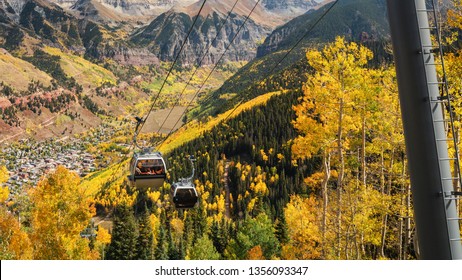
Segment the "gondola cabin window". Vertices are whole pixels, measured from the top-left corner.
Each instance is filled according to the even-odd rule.
[[[159,175],[165,174],[164,164],[163,164],[162,160],[158,159],[141,159],[137,161],[137,162],[135,170],[135,175],[142,175],[146,174]]]

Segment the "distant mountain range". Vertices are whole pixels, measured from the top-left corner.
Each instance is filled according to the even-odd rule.
[[[203,1],[191,0],[0,0],[0,22],[2,26],[0,33],[0,44],[9,49],[30,49],[39,44],[62,48],[83,54],[87,57],[100,61],[108,58],[124,64],[143,64],[156,63],[158,59],[166,61],[173,60],[199,8]],[[255,8],[250,18],[238,35],[237,31],[255,5],[257,0],[250,0],[208,0],[205,5],[197,25],[187,42],[185,51],[180,58],[180,63],[187,64],[198,62],[204,52],[211,44],[222,24],[225,24],[205,59],[204,64],[213,64],[229,45],[233,37],[237,34],[235,41],[225,56],[226,61],[248,61],[256,56],[257,47],[276,26],[281,25],[290,17],[295,16],[295,9],[299,12],[318,6],[320,1],[307,1],[301,0],[287,1],[283,5],[277,1],[263,0]],[[236,5],[228,20],[223,23],[235,2]]]
[[[268,16],[268,12],[260,6],[255,9],[252,17],[246,21],[247,16],[253,7],[252,1],[239,1],[231,15],[227,16],[232,7],[232,3],[221,3],[217,0],[209,0],[204,7],[200,16],[190,36],[180,57],[180,61],[185,64],[198,63],[210,46],[210,50],[205,59],[203,64],[211,64],[216,62],[227,47],[225,59],[232,61],[244,60],[249,61],[255,57],[258,42],[262,42],[271,31],[275,21],[264,21]],[[170,60],[175,57],[193,21],[193,17],[197,14],[201,4],[199,2],[189,6],[172,10],[162,14],[147,26],[136,31],[130,40],[135,44],[146,47],[162,60]],[[241,28],[245,20],[245,25]]]
[[[85,18],[78,18],[57,5],[45,0],[1,0],[0,11],[0,23],[2,27],[0,31],[0,46],[10,50],[21,50],[31,54],[33,50],[45,46],[56,47],[84,55],[89,58],[100,61],[107,59],[112,59],[119,63],[126,64],[150,64],[159,62],[157,57],[147,51],[136,46],[130,46],[116,33],[112,33],[103,26]]]
[[[386,12],[387,8],[384,0],[343,0],[338,3],[335,8],[331,11],[326,19],[322,20],[302,43],[301,46],[306,46],[316,42],[328,42],[333,40],[337,36],[342,35],[353,41],[363,42],[370,41],[379,41],[389,36],[389,27]],[[302,15],[275,29],[272,33],[258,49],[258,57],[282,49],[291,47],[297,40],[303,36],[307,31],[322,14],[327,9],[328,5],[318,10],[312,10]]]
[[[300,87],[305,73],[309,71],[305,59],[306,48],[322,48],[325,44],[334,40],[336,36],[345,36],[347,40],[359,42],[374,50],[376,60],[383,60],[390,59],[390,54],[386,53],[384,49],[389,39],[389,27],[386,12],[386,0],[342,0],[308,33],[315,22],[324,14],[331,4],[326,5],[317,10],[311,10],[304,14],[295,18],[283,25],[278,27],[268,36],[262,44],[258,46],[257,57],[243,67],[232,77],[226,81],[220,89],[215,92],[213,96],[203,102],[201,112],[214,114],[227,109],[243,99],[247,100],[263,92],[280,89],[278,84],[286,85],[291,84],[295,87]],[[299,80],[286,81],[279,76],[285,71],[298,74]],[[308,34],[289,55],[282,60],[281,64],[277,64],[305,33]],[[221,108],[223,101],[220,96],[228,98],[230,94],[235,96],[233,101],[228,102],[229,106]],[[266,78],[271,81],[264,82]],[[298,75],[290,75],[295,78]]]
[[[145,22],[152,19],[157,16],[172,9],[177,10],[194,4],[200,5],[204,0],[48,0],[61,6],[82,16],[105,22],[117,22],[124,21]],[[266,11],[272,13],[272,17],[266,17],[265,20],[270,21],[276,18],[282,18],[286,20],[302,14],[310,9],[318,7],[322,3],[330,2],[325,0],[290,0],[286,1],[266,0],[261,0],[259,6]],[[237,1],[233,0],[223,0],[219,1],[217,6],[215,1],[208,0],[207,4],[214,7],[222,12],[225,7],[231,6]],[[257,0],[239,0],[238,4],[242,6],[253,6]],[[236,14],[240,14],[239,9]]]

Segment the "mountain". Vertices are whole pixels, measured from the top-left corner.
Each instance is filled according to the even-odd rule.
[[[271,13],[263,6],[261,1],[257,3],[257,0],[240,0],[236,2],[236,0],[207,0],[201,13],[202,16],[210,15],[211,13],[215,12],[223,14],[228,14],[234,5],[233,13],[242,17],[247,17],[252,9],[253,9],[250,19],[251,19],[258,24],[274,28],[279,25],[284,23],[284,20],[281,16]],[[193,4],[186,6],[179,6],[174,8],[175,11],[187,13],[191,16],[195,16],[203,2],[204,1],[200,0]]]
[[[334,0],[288,0],[284,1],[272,0],[263,0],[262,4],[267,10],[277,14],[282,15],[286,18],[292,18],[302,14],[309,10],[318,8],[323,5],[328,4],[326,3],[330,2]]]
[[[216,0],[211,0],[206,3],[180,57],[180,63],[185,64],[197,63],[209,46],[213,43],[203,64],[211,64],[216,62],[235,36],[237,36],[223,59],[232,61],[249,60],[255,57],[258,42],[262,41],[281,20],[274,17],[270,20],[266,20],[269,16],[268,12],[261,6],[257,6],[252,15],[246,22],[243,28],[237,33],[240,27],[255,4],[254,0],[239,1],[235,8],[221,29],[222,24],[227,17],[233,3],[228,1],[221,2]],[[176,56],[185,37],[200,7],[200,2],[186,7],[174,9],[163,14],[156,18],[147,26],[136,31],[131,38],[131,42],[148,48],[163,61],[172,60]],[[213,41],[220,29],[217,39]]]
[[[331,4],[326,5],[317,10],[311,10],[304,14],[275,29],[258,48],[257,57],[243,67],[209,98],[204,100],[201,108],[197,110],[201,114],[214,114],[227,109],[235,103],[254,97],[263,92],[274,90],[278,90],[280,86],[300,86],[304,78],[304,74],[308,71],[305,59],[305,49],[310,48],[322,48],[325,43],[332,41],[337,36],[345,36],[348,40],[362,43],[374,51],[375,55],[373,63],[378,63],[391,59],[389,54],[384,49],[389,39],[389,33],[385,0],[344,0],[339,2],[299,44],[289,55],[284,58],[287,52],[307,31],[322,15]],[[299,73],[299,80],[285,80],[284,73]],[[222,107],[223,101],[229,99],[229,95],[234,96],[234,101],[230,101],[226,107]],[[281,65],[276,64],[282,60]]]
[[[185,6],[193,3],[197,0],[49,0],[72,12],[77,13],[80,17],[89,18],[100,22],[111,23],[117,23],[117,22],[126,24],[128,21],[132,22],[145,23],[151,20],[155,17],[175,6]]]
[[[98,59],[109,57],[127,64],[136,64],[143,60],[136,58],[138,50],[134,50],[138,44],[143,48],[148,48],[152,55],[144,49],[138,57],[149,56],[148,63],[155,63],[155,55],[164,61],[172,61],[180,47],[183,39],[188,31],[193,19],[203,2],[202,0],[42,0],[58,4],[81,21],[91,21],[98,24],[96,28],[92,25],[87,31],[95,29],[92,33],[91,43],[84,42],[85,54]],[[210,45],[225,18],[236,2],[234,10],[218,38],[210,48],[210,52],[204,60],[204,64],[211,64],[216,62],[236,34],[239,27],[256,4],[256,0],[207,0],[201,14],[201,18],[198,23],[186,46],[186,53],[180,57],[180,62],[185,65],[198,62],[204,52]],[[257,51],[257,47],[272,30],[296,15],[320,6],[321,0],[294,0],[282,2],[266,0],[259,3],[253,11],[251,17],[226,54],[225,60],[236,61],[242,60],[247,61],[255,57]],[[132,45],[128,46],[125,42],[103,38],[99,34],[120,33],[115,36],[125,39],[125,35],[119,35],[130,33],[134,34],[129,38]],[[103,44],[108,41],[119,41],[115,44]],[[17,1],[15,0],[1,0],[5,1]],[[127,57],[130,59],[120,60]]]
[[[84,18],[100,22],[113,24],[118,23],[123,23],[128,21],[143,24],[163,12],[171,8],[172,2],[171,0],[165,1],[134,1],[130,0],[114,1],[106,0],[102,1],[98,0],[78,0],[72,5],[68,7],[69,10]]]
[[[177,9],[194,4],[200,6],[204,0],[48,0],[59,5],[84,17],[88,17],[102,22],[111,23],[126,21],[139,23],[149,21],[163,13],[171,9]],[[270,21],[275,18],[282,19],[286,21],[311,9],[316,9],[321,5],[333,0],[292,0],[286,1],[262,0],[260,6],[267,12],[271,12],[271,17],[266,17],[265,21]],[[210,3],[215,2],[211,6],[221,9],[223,13],[227,13],[229,10],[223,11],[226,8],[230,8],[235,2],[235,0],[223,0],[218,2],[209,0]],[[239,1],[250,3],[252,6],[256,1],[243,0]]]
[[[100,61],[107,59],[111,59],[122,64],[154,64],[158,63],[158,59],[147,50],[128,45],[120,34],[115,34],[110,32],[100,25],[90,20],[83,18],[79,19],[59,6],[50,2],[43,0],[1,0],[0,13],[0,23],[2,27],[0,30],[0,41],[5,48],[10,50],[35,48],[45,45],[69,50],[86,56],[92,59]],[[28,53],[34,52],[29,50]]]
[[[159,60],[147,50],[126,43],[120,33],[115,33],[90,20],[76,17],[56,4],[43,0],[1,0],[0,5],[0,98],[0,128],[2,137],[11,137],[33,131],[32,137],[42,139],[56,135],[63,137],[84,131],[101,123],[100,114],[115,117],[125,113],[126,108],[131,108],[139,98],[146,98],[146,92],[134,87],[133,74],[119,82],[120,76],[116,76],[102,65],[128,69],[133,65],[157,65]]]
[[[34,80],[42,84],[47,87],[51,85],[52,78],[46,73],[38,69],[31,63],[13,56],[7,51],[4,49],[0,48],[0,73],[2,73],[1,80],[2,83],[7,85],[18,90],[26,90],[28,85],[28,84],[23,81],[30,81]]]
[[[337,36],[344,36],[351,40],[360,42],[381,40],[389,36],[389,29],[386,14],[386,5],[384,0],[345,0],[339,2],[333,10],[329,13],[328,17],[321,21],[302,44],[306,45],[316,40],[322,42],[332,41]],[[274,51],[291,47],[312,25],[325,11],[328,5],[319,10],[313,10],[288,22],[288,23],[274,30],[271,35],[266,38],[264,43],[259,47],[257,56],[260,57]]]

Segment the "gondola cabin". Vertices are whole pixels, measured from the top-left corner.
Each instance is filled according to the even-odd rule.
[[[176,208],[178,209],[193,208],[198,200],[198,195],[196,190],[192,181],[187,179],[183,179],[178,182],[174,183],[171,187],[171,194]]]
[[[132,186],[135,186],[139,191],[144,192],[148,190],[155,191],[159,189],[163,184],[166,178],[166,167],[165,162],[162,156],[159,152],[151,152],[146,150],[140,153],[135,153],[130,163],[130,171],[129,180]]]

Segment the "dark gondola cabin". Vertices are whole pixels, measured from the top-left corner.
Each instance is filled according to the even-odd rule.
[[[171,192],[174,204],[177,209],[189,208],[193,208],[196,204],[198,200],[198,195],[193,183],[191,180],[184,179],[179,182],[174,183],[171,187]]]
[[[154,152],[144,151],[140,153],[135,153],[131,161],[130,166],[130,173],[129,180],[132,185],[136,187],[139,191],[144,192],[148,190],[155,191],[159,189],[163,184],[166,178],[166,166],[164,160],[162,156],[159,152]]]

